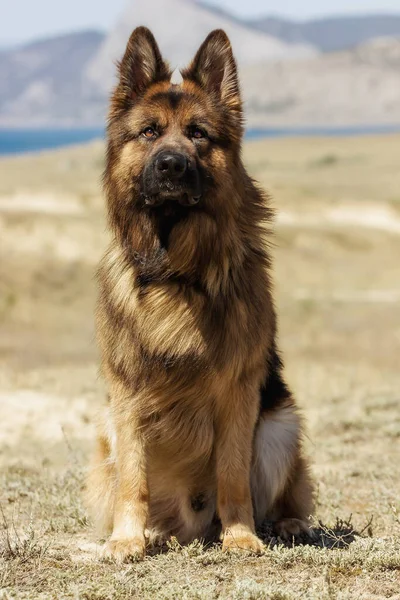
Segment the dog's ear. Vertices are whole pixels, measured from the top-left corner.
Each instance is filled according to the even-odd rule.
[[[194,59],[187,69],[182,71],[183,78],[194,80],[204,89],[215,97],[229,109],[240,114],[242,109],[238,76],[236,62],[234,58],[231,45],[228,37],[223,30],[214,30],[208,36],[199,49]]]
[[[128,42],[125,53],[119,65],[119,85],[117,89],[120,95],[128,101],[132,102],[139,96],[153,83],[164,80],[170,79],[171,73],[168,65],[163,59],[156,41],[153,35],[149,29],[145,27],[138,27],[133,31]]]

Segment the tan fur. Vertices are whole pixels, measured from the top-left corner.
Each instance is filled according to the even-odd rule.
[[[271,293],[268,250],[270,211],[267,197],[248,176],[240,159],[241,105],[235,63],[226,34],[216,31],[206,40],[178,86],[169,84],[170,74],[149,31],[141,27],[133,33],[120,66],[120,81],[111,100],[105,185],[113,240],[100,266],[97,325],[103,372],[108,384],[110,401],[99,427],[98,447],[88,485],[88,496],[95,516],[111,534],[103,553],[118,560],[144,555],[146,544],[175,536],[183,543],[213,535],[215,517],[219,518],[223,534],[223,549],[263,550],[255,532],[255,524],[269,516],[275,519],[282,536],[306,527],[312,507],[312,488],[301,450],[301,423],[292,398],[282,378],[280,359],[276,349],[276,320]],[[199,210],[186,210],[184,219],[174,222],[163,241],[163,220],[140,204],[142,171],[162,148],[181,150],[206,173],[205,188]],[[193,121],[206,124],[210,136],[196,143],[188,137],[187,129]],[[150,144],[139,131],[156,120],[162,134]]]

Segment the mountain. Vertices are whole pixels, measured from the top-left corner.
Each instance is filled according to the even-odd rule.
[[[274,17],[269,17],[247,21],[248,25],[290,44],[309,44],[324,52],[338,51],[351,48],[378,37],[400,37],[400,14],[368,15],[333,17],[301,22]]]
[[[98,53],[91,62],[86,72],[90,82],[100,93],[108,91],[114,81],[115,73],[114,62],[122,56],[128,38],[133,28],[139,25],[145,25],[151,28],[160,46],[162,52],[174,67],[181,67],[190,61],[198,47],[212,29],[223,28],[230,37],[240,65],[251,64],[273,60],[282,60],[314,56],[318,52],[309,44],[289,44],[240,22],[226,13],[218,12],[194,0],[135,0],[130,2],[116,25],[104,41]]]
[[[0,126],[65,125],[100,125],[104,123],[108,96],[115,81],[115,61],[121,57],[132,29],[140,24],[147,24],[154,32],[163,53],[173,66],[182,66],[189,61],[200,43],[212,29],[222,26],[230,36],[239,64],[248,121],[250,126],[371,125],[400,123],[400,32],[398,39],[388,36],[397,32],[396,17],[360,17],[323,20],[300,24],[277,19],[244,24],[238,19],[194,0],[131,0],[122,16],[108,34],[92,31],[74,33],[32,43],[22,47],[0,51]],[[300,31],[300,27],[314,31],[313,37]],[[269,22],[267,33],[257,29]],[[366,37],[367,41],[355,46],[355,41]],[[334,44],[340,51],[326,52]]]
[[[3,125],[25,122],[32,124],[48,121],[69,120],[69,121],[90,119],[91,109],[87,110],[89,105],[97,102],[96,97],[91,98],[84,76],[84,67],[98,51],[104,38],[104,34],[96,31],[84,31],[60,36],[35,42],[21,47],[0,51],[0,119]],[[104,105],[104,99],[100,100]]]
[[[242,86],[245,91],[249,124],[253,126],[345,126],[400,123],[400,39],[381,38],[347,51],[325,54],[314,58],[296,62],[290,61],[249,67],[242,72]]]

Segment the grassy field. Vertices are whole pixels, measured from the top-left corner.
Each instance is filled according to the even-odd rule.
[[[274,252],[275,258],[276,303],[280,317],[280,341],[285,356],[288,378],[308,423],[308,448],[318,489],[314,543],[301,540],[285,543],[274,537],[267,522],[260,533],[268,547],[263,557],[226,555],[217,547],[203,548],[199,542],[183,549],[172,541],[169,550],[146,558],[144,562],[120,567],[98,561],[98,545],[82,502],[84,475],[94,435],[93,418],[105,392],[98,377],[93,325],[95,290],[93,274],[107,238],[100,184],[104,148],[99,144],[0,161],[0,478],[0,599],[53,600],[164,599],[324,600],[353,598],[369,600],[400,596],[400,135],[343,139],[288,139],[253,142],[245,147],[245,158],[251,172],[271,191],[277,216]]]

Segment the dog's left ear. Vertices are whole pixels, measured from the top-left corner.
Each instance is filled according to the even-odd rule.
[[[230,110],[236,113],[240,116],[242,111],[242,107],[236,62],[234,58],[231,45],[228,37],[223,30],[214,30],[208,36],[199,49],[194,59],[187,69],[182,71],[182,75],[184,79],[190,79],[195,81],[204,89],[218,100]]]

